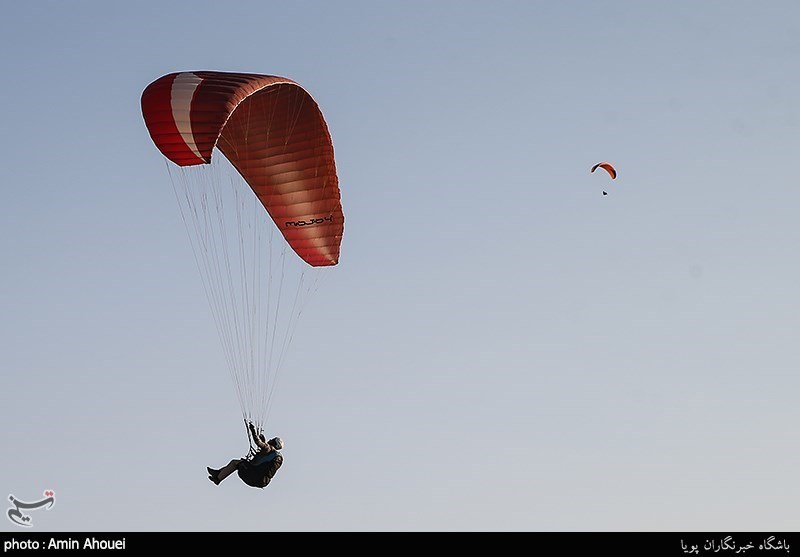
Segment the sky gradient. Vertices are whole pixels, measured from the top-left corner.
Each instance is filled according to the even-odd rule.
[[[0,244],[3,494],[31,501],[54,489],[57,505],[34,515],[34,531],[792,531],[798,522],[800,352],[797,346],[800,225],[796,162],[800,139],[800,5],[791,1],[561,2],[497,1],[342,2],[33,2],[0,4],[3,152]],[[285,439],[284,465],[266,491],[250,489],[234,477],[217,487],[206,479],[205,466],[219,466],[247,451],[237,403],[163,158],[148,137],[138,101],[145,86],[165,73],[194,70],[241,71],[285,76],[300,82],[319,103],[333,137],[346,223],[340,263],[315,296],[293,342],[271,415],[270,433]],[[617,180],[588,170],[602,159],[616,164]],[[0,531],[22,530],[2,519]]]

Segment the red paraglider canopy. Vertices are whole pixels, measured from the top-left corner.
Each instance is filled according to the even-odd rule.
[[[608,162],[599,162],[592,167],[591,172],[594,173],[597,168],[602,168],[608,172],[612,179],[615,179],[617,175],[616,169]]]
[[[317,103],[299,84],[290,79],[276,76],[222,72],[199,71],[174,73],[158,78],[143,91],[141,102],[144,119],[152,140],[165,157],[180,166],[209,164],[215,147],[228,159],[252,189],[294,251],[311,266],[329,266],[338,264],[344,223],[332,144],[328,128]]]

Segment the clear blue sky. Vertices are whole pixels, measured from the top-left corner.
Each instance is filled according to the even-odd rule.
[[[800,5],[791,1],[562,2],[482,1],[390,2],[4,2],[0,7],[2,200],[0,205],[1,491],[28,501],[53,488],[56,507],[32,513],[36,531],[272,530],[277,531],[744,531],[795,530],[798,523],[800,289],[797,158],[800,147]],[[139,101],[144,86],[165,73],[193,70],[224,70],[282,75],[301,82],[319,102],[333,135],[346,221],[341,261],[315,297],[292,345],[270,420],[272,432],[286,439],[285,464],[266,491],[253,490],[233,478],[216,488],[204,471],[246,451],[238,406],[163,160],[144,128]],[[588,172],[601,159],[617,164],[618,180]],[[21,531],[6,519],[0,530]]]

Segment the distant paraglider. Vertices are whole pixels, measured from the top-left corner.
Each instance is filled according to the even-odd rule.
[[[615,179],[617,175],[616,168],[615,170],[614,166],[607,162],[601,162],[596,164],[592,167],[591,171],[593,174],[597,168],[602,168],[608,172],[612,179]]]
[[[600,162],[596,164],[591,168],[591,173],[594,173],[598,168],[602,168],[608,173],[612,180],[616,179],[617,173],[615,167],[611,164],[607,162]],[[608,195],[606,191],[602,191],[603,195]]]

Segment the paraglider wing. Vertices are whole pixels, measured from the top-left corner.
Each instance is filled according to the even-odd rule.
[[[197,71],[168,74],[154,81],[143,92],[141,102],[144,119],[152,140],[165,157],[181,167],[210,163],[215,146],[227,158],[252,189],[292,249],[310,266],[330,266],[338,263],[344,221],[330,133],[316,102],[299,84],[290,79],[276,76],[237,73]]]
[[[151,139],[167,160],[167,169],[186,228],[245,421],[263,428],[269,415],[274,392],[301,314],[323,275],[338,266],[344,221],[330,131],[316,102],[304,88],[290,78],[248,73],[198,71],[167,74],[150,83],[141,94],[142,115]]]
[[[600,162],[592,166],[591,173],[594,173],[596,169],[601,168],[607,171],[607,172],[613,180],[616,178],[617,174],[616,170],[613,165],[607,162]]]

